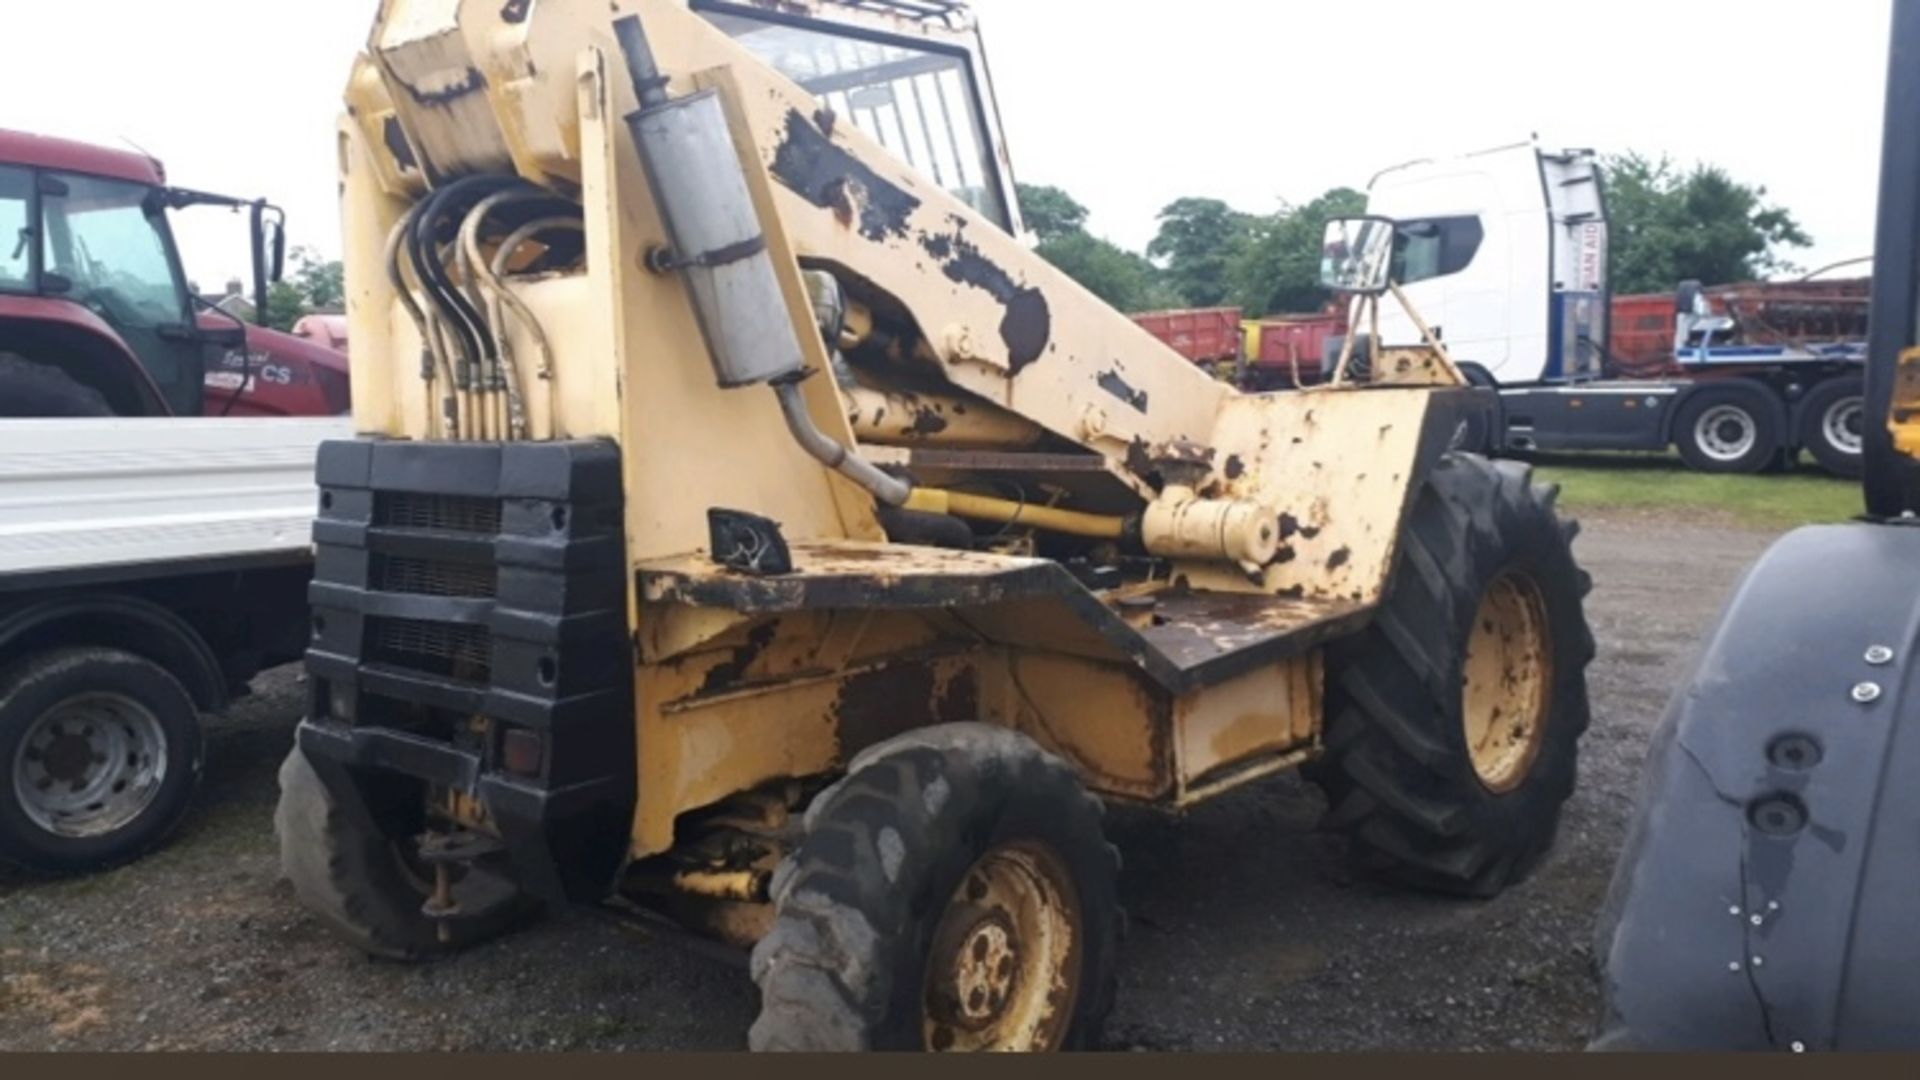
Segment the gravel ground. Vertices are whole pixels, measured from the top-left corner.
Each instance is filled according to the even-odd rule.
[[[1313,830],[1322,805],[1315,791],[1288,777],[1210,803],[1180,823],[1143,813],[1114,814],[1110,829],[1126,856],[1122,896],[1133,917],[1108,1044],[1114,1049],[1199,1050],[1572,1049],[1583,1044],[1596,1008],[1589,935],[1624,829],[1647,738],[1734,581],[1773,537],[1713,520],[1589,513],[1578,552],[1597,580],[1589,610],[1601,651],[1590,677],[1597,721],[1584,746],[1582,783],[1568,810],[1559,849],[1535,879],[1492,903],[1445,901],[1393,891],[1347,874],[1340,841]],[[741,1049],[756,995],[743,969],[584,914],[568,916],[446,962],[411,968],[369,961],[338,947],[280,883],[271,824],[275,777],[301,709],[297,670],[262,678],[258,693],[213,727],[202,802],[168,850],[118,873],[63,883],[0,875],[0,1050],[264,1050]]]

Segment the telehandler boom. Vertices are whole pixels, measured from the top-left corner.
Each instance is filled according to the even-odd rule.
[[[1371,357],[1369,384],[1254,397],[1220,385],[1024,248],[989,80],[969,11],[936,1],[386,0],[351,81],[340,137],[356,416],[362,438],[322,449],[310,713],[283,774],[282,857],[302,899],[371,953],[414,957],[479,942],[543,903],[593,903],[660,915],[754,950],[757,1049],[1052,1049],[1093,1045],[1114,987],[1117,861],[1100,828],[1100,798],[1178,809],[1283,769],[1311,765],[1363,858],[1415,885],[1486,896],[1523,877],[1549,849],[1588,715],[1583,671],[1592,654],[1570,534],[1524,469],[1449,453],[1472,395],[1437,343]],[[1341,286],[1378,302],[1393,230],[1364,220],[1335,223],[1327,266]]]

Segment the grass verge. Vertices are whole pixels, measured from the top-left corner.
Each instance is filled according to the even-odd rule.
[[[1791,473],[1750,476],[1709,475],[1688,470],[1676,457],[1625,455],[1539,455],[1536,459],[1539,480],[1562,485],[1562,506],[1659,511],[1730,517],[1740,524],[1764,528],[1785,528],[1846,520],[1862,512],[1862,495],[1858,482],[1833,478],[1807,462]]]

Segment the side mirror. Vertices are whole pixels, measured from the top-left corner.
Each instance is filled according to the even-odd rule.
[[[1330,290],[1344,294],[1379,295],[1391,288],[1391,268],[1395,244],[1395,222],[1379,217],[1335,218],[1328,223],[1325,235],[1321,268],[1321,284]]]
[[[254,268],[254,292],[255,320],[266,326],[270,285],[283,280],[286,252],[284,213],[278,208],[263,201],[252,203],[252,252]]]
[[[283,221],[277,218],[263,222],[268,235],[264,244],[269,260],[268,277],[270,283],[277,283],[283,280],[284,276],[286,256],[286,239]]]

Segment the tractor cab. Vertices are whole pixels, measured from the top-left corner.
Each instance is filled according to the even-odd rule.
[[[270,204],[168,187],[161,165],[141,155],[18,133],[0,132],[0,349],[21,363],[56,369],[59,385],[71,385],[73,410],[53,406],[56,416],[101,411],[119,415],[252,415],[291,412],[332,414],[346,410],[345,361],[306,343],[252,326],[227,309],[201,300],[191,290],[173,233],[172,212],[209,205],[251,215],[254,313],[264,313],[269,282],[278,280],[284,260],[283,215]],[[261,408],[255,400],[267,382],[281,388],[296,381],[315,383],[317,401],[302,409]],[[237,378],[224,369],[237,365],[245,370]]]

